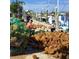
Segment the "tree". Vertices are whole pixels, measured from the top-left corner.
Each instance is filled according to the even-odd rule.
[[[12,2],[10,5],[10,10],[12,13],[21,14],[22,14],[23,6],[23,4],[26,4],[22,1],[20,1],[16,0],[16,2]]]

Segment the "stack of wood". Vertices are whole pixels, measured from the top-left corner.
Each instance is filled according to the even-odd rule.
[[[33,24],[33,29],[35,29],[35,31],[40,31],[41,30],[46,31],[50,31],[50,29],[54,26],[49,25],[51,26],[47,25],[47,26],[40,24]]]
[[[69,52],[69,34],[66,32],[45,32],[43,33],[39,33],[33,36],[32,35],[33,40],[39,41],[37,42],[42,42],[43,45],[42,46],[44,47],[45,53],[55,55],[55,57],[59,57],[65,55],[63,56],[67,56]],[[41,44],[42,43],[40,43],[40,44]]]
[[[50,31],[51,28],[54,28],[54,25],[51,25],[47,23],[43,22],[35,21],[34,19],[33,24],[33,29],[35,29],[35,31],[40,31],[41,30],[46,31]]]

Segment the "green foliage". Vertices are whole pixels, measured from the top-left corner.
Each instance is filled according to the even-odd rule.
[[[23,1],[18,1],[16,2],[12,2],[10,5],[10,10],[13,14],[14,13],[22,12],[23,8],[22,5],[25,4]],[[19,10],[18,11],[18,9],[19,9]]]
[[[10,7],[10,11],[14,13],[17,13],[17,9],[18,3],[17,5],[14,1],[13,3],[11,3]]]
[[[20,19],[15,18],[11,19],[10,26],[11,27],[10,30],[10,39],[12,37],[16,37],[17,39],[16,43],[18,41],[19,41],[18,45],[22,40],[22,45],[20,47],[24,48],[28,46],[27,45],[30,33],[29,29],[26,28],[24,24],[24,23],[21,22]]]

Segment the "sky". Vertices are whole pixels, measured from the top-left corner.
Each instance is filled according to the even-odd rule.
[[[56,6],[57,0],[21,0],[19,1],[24,1],[25,3],[24,7],[23,5],[24,10],[32,10],[36,12],[44,11],[48,10],[49,12],[54,11]],[[59,11],[69,11],[69,0],[59,0]],[[14,1],[16,0],[10,0],[10,2]]]

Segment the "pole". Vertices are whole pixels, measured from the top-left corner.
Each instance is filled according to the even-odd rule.
[[[57,10],[58,8],[57,12],[59,12],[59,0],[57,0]]]
[[[56,27],[56,31],[59,31],[59,0],[57,0],[57,5],[55,11],[55,19]]]
[[[46,22],[48,22],[48,10],[46,11],[47,13],[47,15],[46,20],[47,18]]]
[[[41,10],[40,17],[40,21],[42,21],[42,12]]]
[[[36,15],[35,19],[37,20],[37,13],[36,11]],[[35,10],[37,10],[36,8]]]

